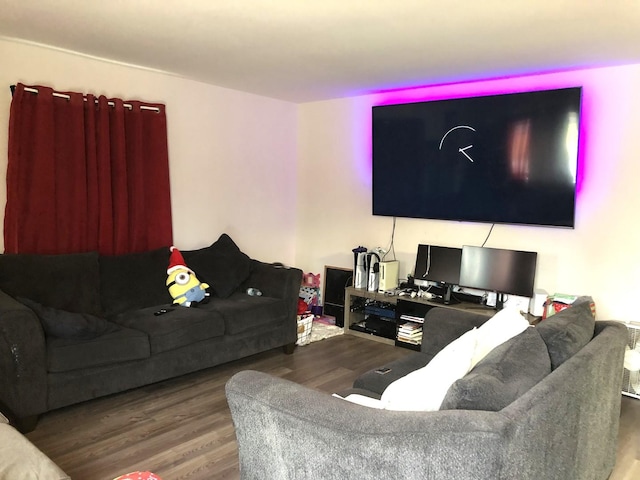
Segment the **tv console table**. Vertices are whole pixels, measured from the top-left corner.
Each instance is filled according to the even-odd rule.
[[[495,309],[478,304],[470,303],[443,304],[429,299],[368,291],[353,287],[345,288],[344,333],[366,338],[383,343],[420,351],[422,326],[425,314],[432,308],[439,307],[470,311],[491,317],[496,313]],[[537,318],[528,315],[529,322],[534,324]]]

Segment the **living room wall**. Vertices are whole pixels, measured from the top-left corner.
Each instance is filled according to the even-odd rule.
[[[297,108],[295,104],[209,85],[160,72],[100,60],[62,51],[0,38],[0,84],[5,89],[0,98],[0,207],[3,213],[6,200],[6,176],[8,121],[11,98],[9,85],[18,83],[48,85],[60,91],[89,92],[128,100],[135,99],[166,104],[173,218],[174,243],[180,250],[208,246],[223,232],[228,233],[245,252],[255,258],[293,264],[295,247],[294,230],[296,194],[296,136]],[[0,237],[1,252],[5,245]]]
[[[371,215],[370,140],[371,106],[376,104],[452,97],[465,95],[582,85],[583,89],[582,183],[578,187],[576,229],[496,225],[486,245],[491,247],[538,251],[536,286],[551,293],[588,294],[595,298],[598,319],[637,320],[635,294],[640,288],[640,229],[636,224],[640,207],[638,184],[640,176],[637,141],[640,130],[640,65],[625,66],[565,72],[393,92],[304,104],[300,106],[298,138],[299,145],[297,243],[296,264],[313,273],[322,272],[325,265],[352,267],[351,249],[359,245],[388,248],[391,240],[393,219]],[[423,243],[459,247],[465,244],[481,245],[492,226],[487,224],[397,218],[395,233],[395,256],[400,262],[401,278],[412,272],[418,243]]]

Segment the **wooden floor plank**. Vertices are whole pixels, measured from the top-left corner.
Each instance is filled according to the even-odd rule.
[[[277,349],[182,377],[50,412],[42,416],[37,428],[26,436],[75,480],[110,480],[128,471],[151,470],[166,480],[237,480],[239,476],[235,435],[224,392],[224,384],[236,372],[249,369],[263,371],[329,393],[350,387],[357,375],[412,352],[408,350],[348,335],[335,337],[297,348],[293,355],[286,355]],[[628,480],[640,478],[640,400],[622,397],[621,424],[616,467],[609,480]]]

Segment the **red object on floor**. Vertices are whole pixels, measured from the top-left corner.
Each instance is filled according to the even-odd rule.
[[[155,474],[151,472],[147,471],[135,471],[137,472],[132,472],[115,478],[114,480],[161,480],[161,478]]]

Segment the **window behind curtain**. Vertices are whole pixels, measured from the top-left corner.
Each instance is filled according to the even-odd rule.
[[[103,254],[119,254],[145,251],[172,244],[172,228],[165,105],[149,104],[64,91],[64,97],[55,94],[51,88],[42,86],[27,87],[19,83],[15,88],[10,111],[7,179],[7,200],[4,224],[5,253],[25,253],[52,254],[97,251]]]

